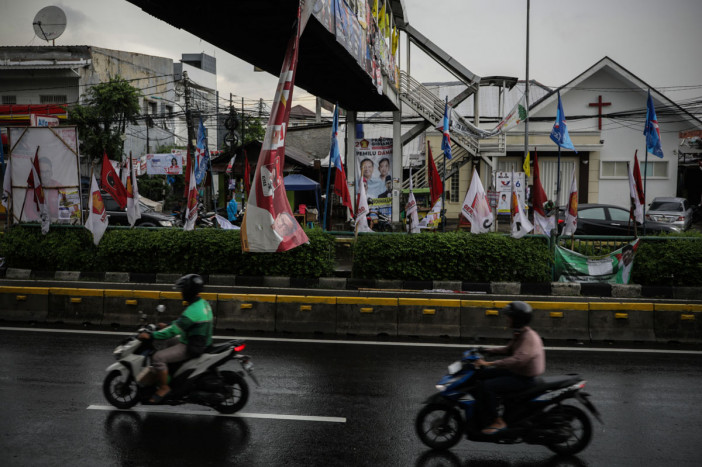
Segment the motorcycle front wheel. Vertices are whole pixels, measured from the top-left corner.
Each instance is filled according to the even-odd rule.
[[[103,383],[103,394],[109,403],[119,409],[127,409],[132,407],[138,403],[138,387],[135,379],[130,373],[125,377],[120,371],[114,370],[107,375]]]
[[[592,425],[588,416],[584,411],[577,407],[568,405],[563,405],[554,408],[547,414],[557,428],[563,431],[568,438],[560,442],[547,445],[547,448],[559,455],[574,455],[586,448],[590,441],[592,436]]]
[[[459,442],[464,431],[464,424],[460,414],[455,408],[439,404],[429,404],[422,408],[418,414],[415,421],[415,429],[418,436],[422,442],[430,448],[439,450],[448,449],[454,446]]]
[[[225,400],[214,407],[218,412],[226,414],[232,414],[242,409],[245,405],[249,396],[249,390],[248,385],[244,379],[237,373],[233,371],[221,371],[221,377],[225,385]]]

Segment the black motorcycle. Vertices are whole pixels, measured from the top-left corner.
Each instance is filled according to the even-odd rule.
[[[461,360],[449,365],[449,371],[436,385],[438,392],[429,397],[416,417],[415,428],[420,439],[425,445],[438,450],[448,449],[456,445],[464,435],[470,441],[504,444],[523,443],[541,445],[560,455],[573,455],[586,448],[592,438],[592,425],[587,413],[578,407],[563,403],[567,401],[578,401],[602,423],[599,413],[589,399],[590,395],[582,391],[586,383],[578,374],[538,378],[536,384],[524,391],[502,397],[502,416],[508,425],[506,429],[494,434],[482,434],[483,421],[479,415],[475,397],[481,373],[490,370],[476,369],[474,362],[482,357],[477,348],[465,351]]]

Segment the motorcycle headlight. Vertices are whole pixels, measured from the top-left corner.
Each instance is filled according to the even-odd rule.
[[[173,223],[172,221],[168,220],[160,220],[159,223],[162,227],[172,227]]]

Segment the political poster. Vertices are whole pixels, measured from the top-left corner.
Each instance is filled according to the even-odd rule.
[[[179,175],[183,174],[182,158],[175,154],[146,154],[146,173],[149,175]]]
[[[495,172],[495,186],[498,198],[497,205],[497,210],[498,214],[510,214],[511,204],[510,202],[511,198],[512,186],[514,183],[514,190],[524,210],[528,209],[526,202],[526,187],[525,174],[522,172]]]
[[[355,144],[356,159],[360,166],[360,176],[362,175],[366,190],[370,212],[378,212],[390,217],[392,213],[392,200],[393,182],[392,165],[393,139],[389,137],[376,137],[374,138],[357,138]]]
[[[606,255],[596,256],[586,256],[559,246],[556,247],[555,262],[556,277],[559,282],[597,282],[619,284],[630,284],[635,255],[640,239],[636,240]]]

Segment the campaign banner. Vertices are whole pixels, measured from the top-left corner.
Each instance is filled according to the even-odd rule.
[[[633,268],[634,256],[639,244],[639,238],[623,247],[606,255],[596,256],[586,256],[556,245],[555,264],[556,277],[559,282],[595,282],[619,284],[631,284],[631,272]]]
[[[356,159],[360,167],[359,178],[362,174],[370,212],[378,212],[390,217],[392,213],[392,202],[393,180],[392,167],[393,139],[389,137],[378,137],[376,138],[364,138],[356,139],[355,146]]]
[[[495,172],[495,186],[498,196],[497,210],[498,214],[510,214],[512,185],[514,185],[514,190],[524,210],[529,210],[525,201],[526,197],[526,184],[525,173],[521,172]]]
[[[183,173],[182,158],[177,155],[171,154],[146,154],[146,173],[149,175],[180,175]]]

